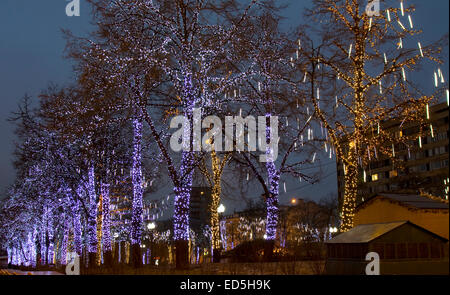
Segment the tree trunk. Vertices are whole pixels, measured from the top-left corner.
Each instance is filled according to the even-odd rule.
[[[345,171],[344,184],[344,195],[342,207],[342,217],[341,232],[345,232],[350,230],[354,225],[354,216],[356,205],[358,182],[358,169],[356,165],[351,165],[346,167]]]
[[[179,269],[184,269],[188,268],[189,264],[189,254],[188,256],[189,249],[188,244],[188,240],[177,240],[175,241],[176,253],[176,258],[175,256],[176,262],[176,268]]]

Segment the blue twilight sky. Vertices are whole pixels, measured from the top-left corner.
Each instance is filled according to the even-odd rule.
[[[72,82],[71,63],[63,57],[65,45],[65,41],[62,37],[61,28],[68,29],[78,35],[87,35],[91,28],[90,22],[89,7],[85,1],[81,0],[81,16],[68,18],[65,13],[66,0],[0,0],[0,9],[0,134],[3,139],[0,148],[0,199],[5,195],[7,187],[12,184],[15,176],[12,166],[12,158],[13,144],[15,139],[12,125],[6,120],[16,108],[18,102],[26,93],[34,97],[51,82],[61,85]],[[413,14],[414,23],[422,28],[425,32],[421,40],[423,44],[436,39],[448,32],[449,22],[449,0],[405,0],[405,2],[415,4],[418,10]],[[328,193],[337,191],[335,164],[326,160],[322,162],[324,174],[321,183],[313,186],[309,186],[294,180],[287,181],[288,194],[281,188],[281,199],[284,203],[291,197],[298,197],[318,200]],[[310,6],[310,0],[280,0],[284,3],[289,3],[290,7],[283,12],[287,19],[283,22],[286,29],[293,28],[301,22],[303,8]],[[423,81],[432,84],[431,74],[433,69],[425,68],[423,75]],[[441,68],[448,80],[448,48],[446,54],[446,64]],[[234,208],[235,204],[227,203]],[[255,192],[255,197],[260,193]]]

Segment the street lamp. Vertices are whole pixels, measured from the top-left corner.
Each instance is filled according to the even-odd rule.
[[[226,207],[222,204],[221,203],[217,209],[217,212],[220,213],[224,213],[226,208],[224,208]]]
[[[149,230],[152,230],[156,228],[156,224],[153,222],[152,222],[148,224],[147,227]]]
[[[155,222],[149,222],[147,226],[148,230],[150,230],[151,239],[150,242],[150,263],[152,263],[153,249],[153,231],[156,227],[156,226]]]

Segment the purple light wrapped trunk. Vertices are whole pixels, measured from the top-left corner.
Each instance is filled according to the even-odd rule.
[[[109,184],[106,184],[102,183],[102,189],[101,187],[103,200],[102,207],[103,220],[102,225],[103,250],[106,251],[110,251],[112,250],[111,239],[111,224],[110,203],[110,199]]]
[[[267,216],[266,225],[266,240],[275,240],[276,238],[279,213],[278,203],[280,174],[276,167],[275,163],[273,161],[273,154],[269,146],[266,153],[267,157],[266,167],[268,175],[268,182],[269,196],[266,197]],[[271,140],[271,128],[269,124],[267,124],[266,129],[266,140],[269,141]],[[271,114],[266,114],[267,121],[270,122]]]
[[[97,208],[95,188],[95,175],[94,166],[95,165],[91,164],[88,171],[88,187],[89,201],[88,224],[88,252],[91,254],[96,254],[97,250],[97,235],[96,231],[97,221]],[[96,262],[91,262],[94,263]]]
[[[133,120],[134,136],[134,140],[132,176],[133,190],[132,215],[131,235],[131,239],[132,245],[140,245],[142,233],[143,219],[143,203],[142,198],[143,196],[142,179],[142,119],[139,115]]]

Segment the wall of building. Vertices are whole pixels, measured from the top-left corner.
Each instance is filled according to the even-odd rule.
[[[419,210],[411,209],[385,199],[375,199],[365,206],[361,208],[356,212],[354,220],[355,225],[377,223],[398,221],[407,220],[447,239],[449,238],[449,210]]]

